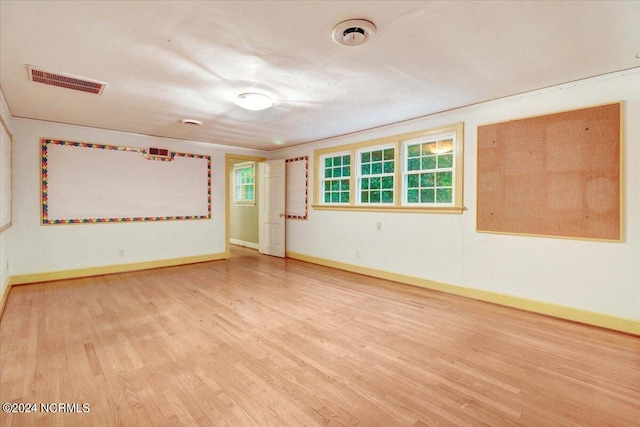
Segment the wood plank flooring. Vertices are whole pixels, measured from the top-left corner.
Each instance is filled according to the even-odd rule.
[[[1,426],[513,426],[638,426],[640,421],[640,338],[301,262],[258,255],[252,250],[234,247],[231,260],[108,276],[13,287],[0,326],[0,402],[51,403],[89,403],[89,412],[0,414]]]

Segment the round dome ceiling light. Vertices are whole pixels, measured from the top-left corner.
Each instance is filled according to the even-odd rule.
[[[236,99],[235,103],[241,107],[249,110],[256,111],[266,109],[271,107],[275,104],[272,99],[266,95],[258,93],[241,93]]]
[[[337,24],[332,31],[332,39],[338,44],[345,46],[352,47],[361,45],[373,38],[375,35],[377,30],[375,25],[370,21],[359,19],[352,19]]]
[[[181,122],[182,124],[190,126],[202,126],[203,123],[201,121],[193,119],[182,119]]]

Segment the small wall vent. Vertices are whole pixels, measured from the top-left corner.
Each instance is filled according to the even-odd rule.
[[[94,94],[101,95],[105,88],[107,83],[82,77],[40,69],[36,67],[27,65],[29,80],[35,82]]]
[[[150,159],[170,159],[172,153],[167,149],[149,147],[147,151],[145,157],[149,158]]]

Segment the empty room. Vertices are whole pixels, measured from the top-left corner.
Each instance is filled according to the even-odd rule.
[[[640,413],[640,1],[28,1],[0,0],[0,426],[638,426]]]

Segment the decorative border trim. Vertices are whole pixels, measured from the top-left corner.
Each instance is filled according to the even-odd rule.
[[[406,284],[491,303],[576,322],[640,336],[640,320],[624,318],[614,316],[556,304],[539,301],[477,289],[468,288],[385,271],[292,252],[287,252],[286,257],[338,269]]]
[[[169,157],[163,158],[149,157],[145,149],[110,145],[104,144],[86,143],[48,139],[43,138],[41,141],[41,203],[42,225],[74,224],[112,223],[129,222],[156,221],[177,220],[210,219],[212,210],[211,193],[211,156],[172,152]],[[128,217],[96,218],[66,219],[48,219],[48,144],[119,151],[127,152],[140,153],[148,160],[161,161],[171,161],[176,157],[195,158],[207,160],[207,197],[208,213],[204,215],[164,216]]]
[[[304,215],[297,215],[285,214],[285,218],[289,219],[293,219],[308,220],[308,205],[309,207],[308,198],[308,192],[309,184],[308,186],[309,178],[309,156],[300,156],[302,157],[291,158],[285,160],[285,164],[287,163],[299,161],[305,161],[305,211]]]

